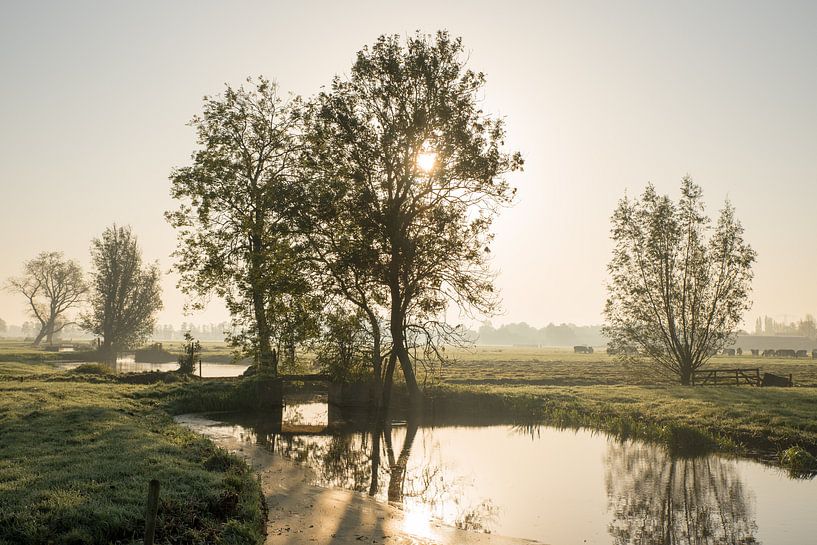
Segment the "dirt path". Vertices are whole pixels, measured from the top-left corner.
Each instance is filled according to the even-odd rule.
[[[266,543],[274,545],[319,544],[357,545],[364,544],[412,545],[452,544],[461,545],[529,545],[537,542],[459,530],[424,520],[410,520],[397,508],[348,490],[318,487],[310,484],[311,474],[307,467],[273,454],[237,434],[232,426],[219,426],[210,420],[192,415],[183,415],[176,418],[177,422],[209,437],[218,445],[243,457],[259,476],[269,510]]]

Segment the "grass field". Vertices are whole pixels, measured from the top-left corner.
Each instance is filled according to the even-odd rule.
[[[160,479],[161,489],[157,543],[261,543],[264,515],[259,485],[245,463],[220,450],[208,440],[176,425],[158,400],[183,385],[128,385],[109,380],[104,375],[57,372],[46,364],[0,362],[0,544],[51,543],[141,543],[148,480]]]
[[[448,349],[447,354],[453,361],[442,369],[438,380],[445,384],[512,384],[521,386],[528,385],[637,385],[674,384],[672,380],[657,374],[649,367],[638,365],[623,365],[618,358],[599,351],[593,354],[574,354],[571,350],[562,348],[492,347],[479,347],[470,350],[460,349]],[[711,359],[705,368],[761,368],[761,373],[768,372],[787,376],[791,374],[796,386],[817,387],[817,361],[810,358],[769,358],[745,356],[716,356]]]
[[[121,379],[91,374],[84,378],[58,371],[32,356],[25,362],[0,362],[0,543],[45,542],[74,535],[77,543],[117,541],[128,542],[140,536],[146,482],[155,475],[163,481],[163,533],[169,542],[253,542],[259,537],[260,505],[256,485],[244,466],[224,458],[210,443],[174,425],[167,413],[247,409],[253,405],[253,380],[212,380],[143,385],[123,384]],[[795,388],[759,388],[747,386],[681,387],[638,366],[626,366],[606,353],[574,354],[570,350],[505,347],[479,347],[473,350],[448,350],[454,360],[425,382],[436,407],[512,417],[518,422],[598,429],[620,436],[657,441],[680,453],[713,450],[755,456],[774,463],[790,447],[800,446],[813,455],[817,454],[817,361],[742,357],[714,357],[709,367],[745,367],[794,377]],[[229,352],[225,345],[210,345],[213,353]],[[0,345],[0,354],[25,349]],[[804,467],[815,470],[813,458],[805,457]]]
[[[451,350],[448,355],[456,358],[439,373],[434,390],[444,403],[473,407],[486,412],[513,412],[529,419],[559,425],[600,429],[616,434],[660,441],[672,447],[694,446],[735,453],[759,455],[766,459],[775,458],[786,449],[799,445],[817,456],[817,361],[806,359],[719,356],[711,359],[708,368],[761,368],[761,372],[793,376],[795,388],[760,388],[748,386],[709,386],[683,387],[641,365],[624,365],[616,358],[603,353],[576,354],[564,349],[501,347],[479,347],[473,350]]]

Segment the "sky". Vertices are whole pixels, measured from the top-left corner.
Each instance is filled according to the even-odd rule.
[[[609,219],[618,198],[640,192],[648,182],[677,197],[681,177],[689,173],[703,188],[709,210],[714,213],[729,197],[746,229],[745,236],[758,253],[750,325],[759,314],[791,320],[817,311],[817,254],[814,250],[817,218],[817,2],[576,2],[522,1],[220,2],[18,2],[5,0],[0,23],[0,281],[20,273],[23,262],[43,250],[59,250],[88,267],[90,240],[113,223],[132,225],[147,258],[169,272],[176,236],[162,214],[176,206],[169,195],[168,176],[172,168],[188,164],[196,142],[187,121],[201,109],[201,98],[257,74],[277,81],[283,91],[309,96],[349,69],[357,51],[381,34],[447,31],[463,38],[471,68],[485,73],[484,109],[506,119],[509,149],[523,153],[527,167],[510,179],[518,189],[517,202],[497,219],[492,253],[505,311],[493,323],[525,321],[538,327],[550,323],[601,324],[610,250]],[[163,279],[165,305],[159,323],[220,322],[229,316],[217,301],[195,315],[184,315],[184,296],[176,290],[174,274]],[[13,324],[27,319],[22,298],[0,291],[0,317]]]

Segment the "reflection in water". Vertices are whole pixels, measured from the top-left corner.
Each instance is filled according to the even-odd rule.
[[[415,421],[402,426],[379,425],[367,431],[337,432],[330,434],[313,433],[327,427],[327,412],[318,410],[316,402],[285,407],[280,425],[270,425],[257,422],[252,426],[256,443],[313,469],[316,485],[349,489],[392,503],[404,511],[408,530],[415,535],[425,535],[431,518],[462,529],[490,532],[496,509],[489,500],[471,501],[474,494],[467,491],[471,484],[469,480],[443,466],[439,443],[433,439],[433,428],[420,428]]]
[[[653,544],[657,545],[684,544],[757,544],[753,508],[754,498],[744,487],[733,462],[713,456],[690,458],[673,458],[663,449],[636,443],[610,441],[606,461],[606,484],[609,509],[613,518],[609,524],[609,531],[616,544]]]
[[[147,371],[158,371],[165,372],[178,370],[178,363],[156,363],[136,362],[133,355],[119,356],[115,363],[111,363],[107,364],[114,373],[135,373]],[[215,363],[203,361],[201,367],[201,373],[204,378],[223,377],[230,377],[239,376],[245,372],[248,366],[245,364]],[[68,363],[57,363],[57,367],[66,370],[76,368],[84,362],[70,362]],[[195,374],[199,376],[199,367],[197,363],[195,367]]]
[[[424,537],[432,519],[465,529],[490,532],[549,543],[718,545],[759,543],[795,545],[812,542],[817,530],[812,501],[817,493],[817,482],[788,479],[783,472],[749,461],[710,456],[696,459],[675,459],[659,446],[630,441],[622,442],[588,430],[561,430],[550,427],[498,425],[478,426],[472,421],[446,419],[439,415],[433,426],[414,423],[377,427],[323,404],[292,404],[276,415],[219,415],[214,431],[256,443],[310,467],[317,485],[354,490],[402,508],[407,532]]]

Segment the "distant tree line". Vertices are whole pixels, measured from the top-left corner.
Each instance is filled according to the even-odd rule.
[[[484,345],[516,345],[539,346],[573,346],[577,345],[600,346],[605,345],[607,341],[603,335],[601,325],[591,326],[577,326],[573,324],[555,324],[551,323],[541,328],[536,328],[524,322],[507,324],[495,328],[490,322],[485,322],[476,333],[476,343]]]
[[[804,318],[800,320],[787,323],[786,321],[779,322],[768,316],[762,318],[758,317],[755,324],[754,335],[777,335],[800,336],[811,338],[817,338],[817,323],[813,315],[807,313]]]

